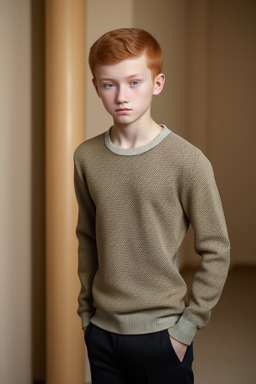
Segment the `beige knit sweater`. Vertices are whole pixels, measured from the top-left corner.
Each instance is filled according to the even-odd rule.
[[[109,131],[81,144],[75,152],[75,187],[79,209],[79,215],[77,229],[79,261],[78,271],[81,282],[78,313],[81,317],[83,327],[88,325],[89,321],[102,328],[119,334],[137,334],[154,332],[168,329],[171,336],[184,343],[190,344],[197,330],[203,327],[208,323],[212,309],[218,301],[228,272],[230,247],[221,203],[211,165],[201,151],[163,126],[162,132],[151,142],[143,147],[132,149],[123,149],[111,143]],[[198,271],[195,275],[188,303],[185,303],[186,285],[179,272],[178,261],[178,251],[190,224],[194,230],[195,251],[201,258]]]

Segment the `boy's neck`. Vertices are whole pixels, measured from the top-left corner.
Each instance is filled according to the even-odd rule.
[[[114,124],[111,130],[111,140],[113,144],[122,148],[126,149],[137,148],[146,145],[150,142],[161,132],[163,128],[159,125],[151,118],[147,122],[143,122],[139,121],[134,123],[130,125],[123,125],[114,123]]]

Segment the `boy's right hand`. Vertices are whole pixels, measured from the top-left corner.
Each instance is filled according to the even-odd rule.
[[[186,351],[188,347],[189,346],[175,339],[170,336],[170,339],[174,350],[180,361],[182,362],[184,358]]]

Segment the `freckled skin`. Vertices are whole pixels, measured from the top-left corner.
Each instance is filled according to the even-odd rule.
[[[159,94],[163,88],[164,80],[164,74],[159,74],[153,80],[151,70],[147,67],[146,56],[144,53],[142,56],[125,60],[113,65],[98,65],[96,68],[96,76],[93,82],[97,92],[107,112],[112,116],[115,127],[122,126],[130,126],[134,124],[139,124],[141,128],[152,123],[150,112],[153,95]]]

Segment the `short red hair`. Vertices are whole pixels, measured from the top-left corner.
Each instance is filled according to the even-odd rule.
[[[98,64],[105,65],[115,64],[123,60],[134,57],[137,57],[141,55],[145,52],[146,54],[148,67],[151,71],[153,77],[162,72],[163,58],[162,50],[159,44],[151,34],[144,30],[136,28],[121,28],[106,33],[97,40],[91,47],[89,55],[89,64],[93,77],[95,77],[95,68]]]

